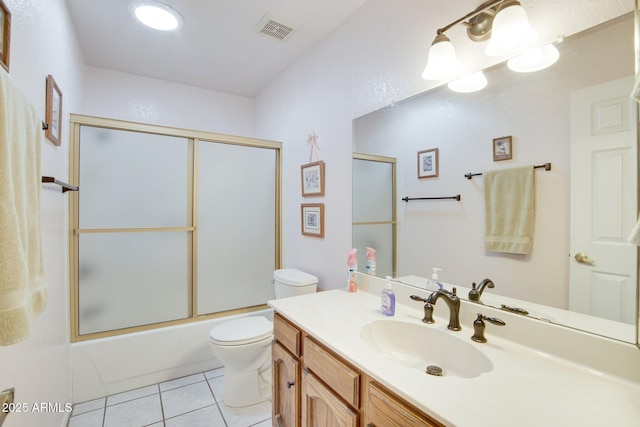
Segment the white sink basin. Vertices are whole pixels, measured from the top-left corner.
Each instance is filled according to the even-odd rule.
[[[493,364],[475,345],[465,342],[463,338],[471,339],[465,335],[460,337],[454,336],[460,332],[445,332],[425,325],[393,320],[378,320],[364,325],[361,332],[362,339],[377,352],[382,353],[393,361],[418,370],[425,374],[427,366],[436,366],[442,369],[442,376],[453,376],[465,378],[472,378],[493,370]]]

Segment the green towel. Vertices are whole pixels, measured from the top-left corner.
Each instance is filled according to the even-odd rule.
[[[487,172],[483,173],[485,197],[485,246],[488,251],[523,254],[527,254],[531,252],[534,220],[534,166],[528,166]]]

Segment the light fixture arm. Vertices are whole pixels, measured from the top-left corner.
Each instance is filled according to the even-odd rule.
[[[481,5],[473,11],[446,26],[441,28],[437,30],[437,35],[442,34],[450,29],[454,26],[463,22],[467,25],[466,21],[472,19],[481,14],[490,10],[492,15],[495,15],[500,4],[508,0],[489,0]]]

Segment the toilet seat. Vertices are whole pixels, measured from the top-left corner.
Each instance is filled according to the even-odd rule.
[[[221,346],[235,346],[249,344],[272,338],[273,332],[273,323],[262,316],[255,316],[253,317],[248,317],[231,320],[214,327],[210,331],[210,341]]]

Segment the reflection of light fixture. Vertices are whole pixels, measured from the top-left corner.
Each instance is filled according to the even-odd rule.
[[[487,83],[487,78],[481,70],[471,74],[461,77],[448,83],[448,88],[453,91],[463,93],[469,93],[478,91],[486,87]]]
[[[514,53],[532,45],[537,38],[537,34],[531,28],[525,11],[518,0],[488,0],[470,13],[446,26],[437,30],[437,34],[429,50],[427,64],[422,76],[426,80],[437,80],[457,77],[463,69],[456,57],[454,47],[450,40],[444,33],[456,25],[461,23],[467,27],[467,34],[470,39],[477,42],[489,40],[484,54],[491,55],[506,55]]]
[[[553,65],[559,58],[559,51],[553,44],[549,44],[542,47],[537,47],[529,49],[517,56],[508,60],[507,67],[513,71],[524,73],[538,71]]]
[[[142,23],[147,26],[157,30],[168,31],[179,29],[183,25],[183,20],[180,14],[168,6],[152,0],[146,0],[144,1],[135,2],[130,5],[130,10],[134,17]]]

